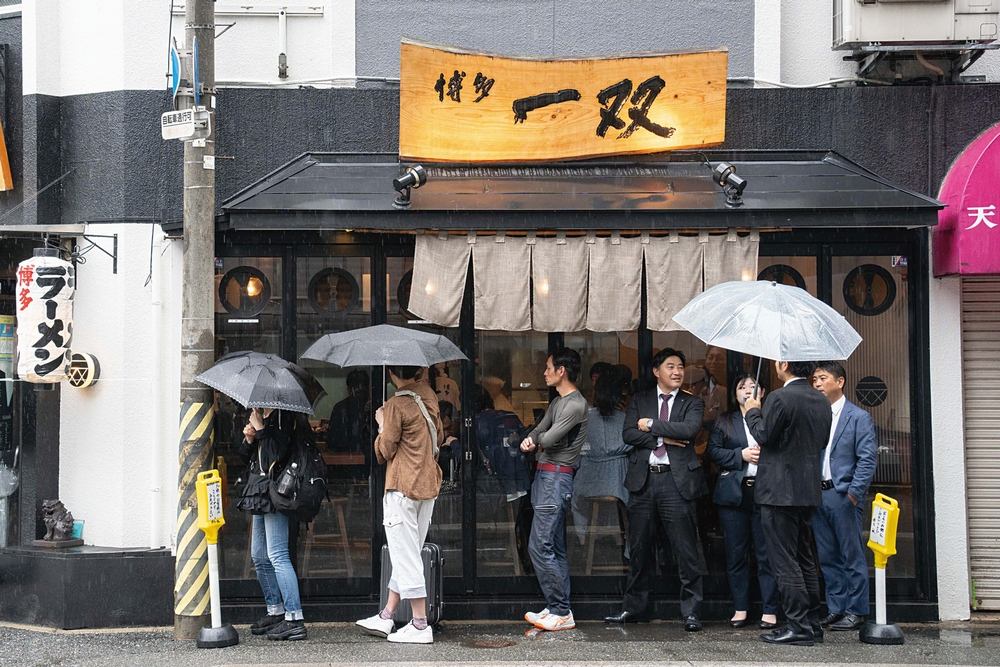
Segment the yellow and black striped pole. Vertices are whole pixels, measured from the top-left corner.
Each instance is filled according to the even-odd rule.
[[[193,379],[212,365],[215,357],[214,314],[215,207],[214,132],[218,122],[213,117],[208,138],[184,141],[183,192],[183,271],[182,293],[179,462],[174,604],[174,638],[182,640],[198,639],[201,628],[208,624],[209,600],[208,563],[205,538],[198,528],[195,489],[196,475],[210,467],[213,439],[213,393]],[[214,116],[215,75],[214,46],[214,0],[188,0],[185,5],[185,53],[187,80],[178,89],[178,109],[188,109],[199,104]]]
[[[203,532],[199,529],[195,482],[198,474],[209,467],[214,439],[213,419],[214,415],[213,404],[202,402],[188,402],[183,405],[180,427],[181,448],[179,460],[179,472],[174,595],[175,631],[179,635],[198,631],[204,624],[210,603],[208,571],[209,567],[206,552],[206,540]],[[191,638],[186,636],[176,638]]]

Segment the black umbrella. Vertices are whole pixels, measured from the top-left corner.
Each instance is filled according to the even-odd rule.
[[[235,352],[222,357],[215,365],[194,379],[217,390],[247,408],[270,408],[312,414],[314,404],[325,391],[316,379],[302,368],[275,355],[255,352]]]

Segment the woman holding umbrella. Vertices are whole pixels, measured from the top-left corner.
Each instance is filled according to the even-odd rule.
[[[251,411],[248,424],[243,429],[243,439],[238,448],[250,461],[245,484],[241,490],[236,507],[252,514],[251,556],[267,607],[266,615],[250,627],[254,635],[266,634],[271,640],[303,640],[307,638],[297,579],[289,554],[289,516],[277,510],[271,498],[271,487],[299,444],[312,445],[312,433],[306,415],[313,412],[313,406],[324,391],[317,381],[302,368],[275,355],[252,352],[237,352],[225,356],[195,379],[224,394]]]
[[[284,413],[279,410],[254,408],[243,431],[244,438],[239,447],[240,453],[250,459],[246,482],[240,494],[237,508],[252,513],[251,559],[267,605],[267,614],[251,626],[251,632],[256,635],[265,634],[271,640],[305,640],[307,636],[296,574],[289,555],[289,516],[275,508],[271,500],[270,491],[275,469],[281,469],[291,454],[293,439],[306,437],[310,431],[305,414]]]

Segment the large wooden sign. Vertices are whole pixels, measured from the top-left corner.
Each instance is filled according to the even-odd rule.
[[[400,156],[411,160],[469,162],[535,161],[623,154],[637,154],[716,145],[724,141],[727,61],[727,51],[719,50],[594,59],[533,59],[511,58],[440,48],[403,40],[401,45]]]

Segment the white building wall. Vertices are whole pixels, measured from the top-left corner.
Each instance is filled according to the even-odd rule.
[[[60,497],[78,519],[86,520],[84,538],[87,544],[120,547],[169,546],[173,520],[176,479],[176,429],[178,409],[179,347],[179,312],[173,307],[178,293],[172,247],[163,255],[157,227],[152,249],[148,224],[88,225],[90,234],[118,235],[118,274],[113,274],[112,260],[95,249],[86,256],[87,262],[78,266],[77,289],[74,307],[74,350],[94,354],[100,362],[102,374],[96,386],[81,390],[63,386],[60,415]],[[151,250],[153,254],[154,280],[144,284],[149,271]],[[111,239],[94,239],[110,250]]]
[[[931,278],[929,288],[931,385],[933,389],[932,427],[936,548],[939,613],[941,620],[963,620],[970,618],[970,603],[965,461],[962,377],[961,284],[960,277]]]

